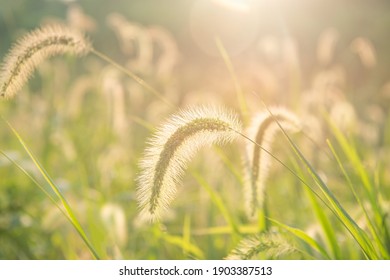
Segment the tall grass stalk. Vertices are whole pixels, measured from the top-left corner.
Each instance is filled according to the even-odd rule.
[[[235,90],[237,97],[237,99],[241,113],[244,119],[244,124],[246,124],[248,119],[248,107],[243,91],[236,74],[234,69],[233,64],[221,40],[217,37],[218,38],[215,38],[216,45],[228,70],[234,85]]]
[[[93,48],[92,47],[91,52],[92,53],[101,59],[107,62],[112,65],[125,74],[131,78],[148,91],[163,102],[170,107],[174,107],[175,106],[158,91],[148,83],[146,82],[128,69],[124,67],[117,63],[109,57]]]

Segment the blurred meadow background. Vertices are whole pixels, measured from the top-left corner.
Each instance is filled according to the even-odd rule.
[[[15,43],[25,34],[43,25],[60,23],[84,32],[94,48],[142,79],[148,86],[142,85],[122,69],[92,53],[80,58],[69,55],[55,56],[38,65],[32,76],[14,98],[0,100],[0,220],[0,259],[211,259],[238,258],[275,259],[390,259],[390,62],[390,1],[230,0],[112,0],[63,0],[0,0],[0,59],[4,58]],[[245,129],[256,113],[266,111],[266,107],[282,107],[294,113],[301,122],[301,130],[286,137],[280,130],[272,143],[272,154],[287,166],[271,158],[267,172],[265,202],[254,221],[246,216],[244,179],[246,145],[252,144],[242,137],[232,144],[202,148],[189,163],[178,185],[178,193],[160,222],[146,223],[139,220],[136,193],[140,162],[149,139],[165,120],[182,109],[208,104],[223,106],[237,113]],[[64,196],[86,238],[58,207],[62,202],[55,193],[56,188]],[[29,157],[21,142],[34,154]],[[6,119],[17,132],[18,137],[7,124]],[[161,94],[156,97],[150,88]]]

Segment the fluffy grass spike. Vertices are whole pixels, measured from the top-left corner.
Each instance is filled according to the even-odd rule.
[[[181,112],[169,119],[156,133],[150,143],[140,164],[141,172],[138,178],[138,182],[137,197],[141,213],[140,214],[141,218],[154,221],[159,219],[163,211],[167,209],[176,192],[176,187],[179,182],[187,163],[201,147],[214,144],[221,144],[233,141],[239,134],[235,132],[241,131],[241,126],[236,116],[222,108],[212,107],[195,107]]]
[[[242,240],[239,244],[226,258],[228,260],[249,260],[254,259],[261,253],[265,253],[267,258],[272,258],[276,259],[281,257],[286,256],[295,252],[299,252],[298,249],[289,242],[279,234],[275,233],[263,233],[256,236],[249,237]]]
[[[262,148],[268,151],[271,151],[271,146],[275,135],[279,128],[277,124],[277,120],[286,130],[295,131],[299,131],[299,122],[297,117],[292,113],[282,108],[275,107],[270,109],[274,116],[270,115],[268,111],[266,111],[259,113],[253,118],[247,133],[248,136],[261,146],[255,145],[252,143],[247,144],[247,159],[248,163],[245,169],[245,190],[247,214],[249,218],[253,219],[263,202],[265,189],[265,181],[268,174],[270,154],[264,152]]]
[[[23,86],[28,80],[37,66],[47,58],[57,55],[69,53],[76,55],[83,55],[90,51],[91,47],[89,41],[79,32],[62,25],[51,25],[40,28],[29,33],[20,39],[13,47],[5,58],[1,67],[0,80],[0,97],[7,98],[12,98]]]

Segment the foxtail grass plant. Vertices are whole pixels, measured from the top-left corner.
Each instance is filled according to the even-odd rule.
[[[158,130],[153,138],[149,141],[149,145],[140,164],[141,172],[138,179],[138,185],[137,196],[142,218],[154,221],[159,219],[163,212],[168,207],[176,192],[176,187],[188,161],[189,161],[200,147],[213,144],[221,144],[233,141],[238,135],[236,132],[242,129],[237,117],[223,108],[209,107],[197,107],[183,111],[172,117]]]
[[[274,108],[270,108],[273,114],[273,116],[266,111],[261,112],[254,116],[248,129],[247,134],[249,138],[254,140],[257,144],[249,142],[246,147],[247,154],[246,155],[248,163],[246,164],[245,173],[245,185],[246,207],[248,217],[252,219],[256,217],[257,210],[262,207],[264,201],[265,191],[265,182],[267,178],[271,155],[269,154],[275,134],[279,129],[276,120],[280,122],[287,131],[296,131],[299,129],[300,123],[297,117],[291,112],[285,109],[278,107]]]
[[[1,68],[0,81],[0,97],[12,98],[23,86],[31,76],[34,70],[41,62],[50,57],[63,54],[72,54],[80,56],[84,55],[91,50],[91,45],[84,35],[77,31],[61,25],[53,25],[43,27],[29,33],[19,40],[7,55]]]
[[[57,24],[44,26],[28,33],[17,42],[11,49],[4,60],[0,70],[0,97],[9,99],[15,96],[28,80],[37,66],[45,60],[56,55],[67,54],[71,54],[81,56],[91,53],[115,67],[142,86],[145,89],[169,106],[173,104],[168,100],[158,91],[128,69],[120,65],[104,54],[95,49],[83,33],[63,25]]]
[[[245,260],[256,259],[259,254],[265,254],[266,257],[275,259],[276,258],[285,257],[293,253],[299,252],[299,249],[294,246],[291,242],[278,233],[273,233],[267,232],[254,236],[248,237],[242,240],[239,244],[226,258],[228,260]]]

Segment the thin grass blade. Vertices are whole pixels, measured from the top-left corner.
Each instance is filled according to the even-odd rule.
[[[239,234],[239,228],[235,220],[231,214],[226,207],[225,204],[222,199],[212,188],[204,179],[200,174],[193,172],[192,175],[201,186],[206,190],[210,197],[213,202],[217,207],[227,223],[230,227],[233,233],[238,234]]]
[[[68,203],[59,190],[54,182],[50,176],[33,154],[19,134],[11,124],[3,118],[3,119],[11,130],[30,158],[34,163],[38,170],[44,178],[54,192],[60,200],[65,209],[68,217],[71,223],[85,243],[93,255],[96,259],[100,259],[100,258],[84,231],[77,219],[73,211]]]
[[[379,258],[376,251],[374,250],[373,246],[365,232],[361,229],[349,215],[332,193],[324,182],[308,161],[277,120],[276,121],[280,128],[287,139],[290,145],[295,153],[298,157],[304,164],[308,170],[310,174],[330,204],[336,215],[341,222],[344,226],[350,233],[359,245],[363,252],[366,257],[370,259],[377,259]],[[269,110],[270,114],[273,113]]]
[[[366,208],[362,202],[356,191],[354,185],[353,187],[352,181],[350,177],[346,171],[345,168],[336,152],[330,140],[327,140],[327,143],[337,162],[347,182],[350,189],[363,212],[367,223],[367,225],[380,250],[382,255],[387,259],[390,257],[382,240],[381,239],[377,229],[374,224],[372,220],[369,216]]]
[[[281,228],[289,232],[299,239],[303,241],[313,249],[318,252],[326,259],[330,259],[330,257],[326,250],[314,239],[308,235],[303,231],[299,229],[291,227],[271,218],[268,218],[271,222],[275,224]]]

